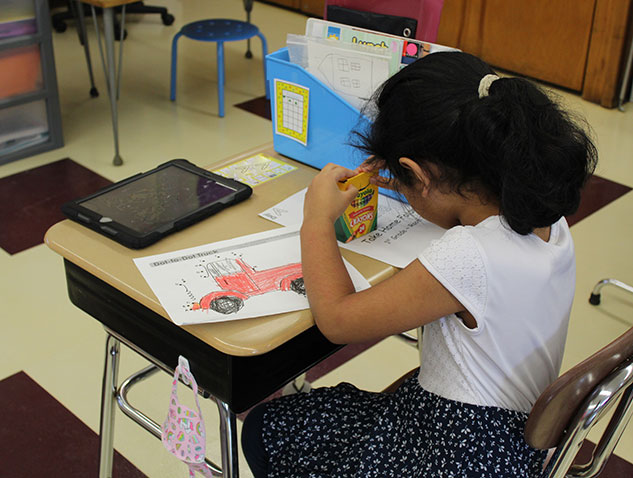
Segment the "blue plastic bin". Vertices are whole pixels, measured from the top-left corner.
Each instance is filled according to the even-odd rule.
[[[351,130],[365,128],[371,123],[358,110],[316,78],[301,67],[290,62],[287,48],[283,48],[266,56],[266,69],[271,95],[271,111],[273,123],[274,148],[276,152],[306,164],[320,169],[331,162],[353,169],[359,166],[364,160],[364,154],[349,144],[352,139]],[[302,86],[309,89],[309,105],[307,143],[305,146],[299,142],[275,132],[275,78]]]

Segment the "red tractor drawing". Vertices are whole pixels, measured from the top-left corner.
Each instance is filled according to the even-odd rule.
[[[295,263],[264,270],[257,271],[243,260],[239,259],[226,259],[208,264],[204,268],[222,290],[212,292],[206,295],[199,301],[192,305],[192,310],[206,310],[210,309],[223,314],[230,314],[239,311],[243,306],[245,301],[250,297],[276,291],[291,291],[305,296],[305,290],[300,263]]]

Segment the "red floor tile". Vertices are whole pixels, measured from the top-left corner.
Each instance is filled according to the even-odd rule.
[[[4,477],[18,478],[47,477],[81,478],[96,477],[98,473],[99,440],[96,434],[24,372],[20,372],[0,381],[0,419],[2,423],[0,430],[0,475]],[[120,478],[145,478],[144,474],[115,450],[113,464],[113,476]]]
[[[110,184],[110,181],[67,158],[49,164],[0,179],[0,247],[12,255],[41,243],[48,228],[64,218],[60,208],[63,203],[82,197]]]
[[[263,96],[235,105],[237,107],[262,117],[270,120],[271,118],[270,100]]]
[[[632,190],[631,188],[616,182],[595,175],[590,178],[582,193],[580,206],[576,213],[566,218],[570,226],[576,223]]]

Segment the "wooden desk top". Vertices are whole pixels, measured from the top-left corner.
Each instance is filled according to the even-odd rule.
[[[248,199],[179,232],[175,233],[144,249],[138,250],[129,249],[68,219],[50,227],[45,237],[45,243],[56,253],[119,290],[170,321],[167,314],[133,262],[134,258],[169,252],[272,229],[279,226],[258,216],[258,214],[307,186],[318,170],[280,156],[273,151],[272,143],[254,149],[207,167],[213,169],[262,152],[296,165],[298,169],[253,188],[253,195]],[[185,330],[222,352],[237,356],[248,356],[266,353],[311,327],[314,323],[309,310],[256,318],[217,323],[183,326]],[[343,249],[343,256],[352,263],[372,285],[394,274],[397,269],[386,264]]]

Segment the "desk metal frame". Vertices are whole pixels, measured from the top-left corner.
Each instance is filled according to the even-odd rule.
[[[107,331],[106,359],[102,392],[99,478],[111,478],[113,443],[114,412],[117,401],[125,400],[125,391],[133,382],[141,380],[153,371],[145,369],[118,386],[119,345],[123,342],[145,357],[155,366],[173,374],[180,355],[187,357],[202,395],[213,397],[220,410],[220,435],[222,447],[222,477],[238,478],[239,474],[237,459],[236,414],[247,410],[270,395],[295,378],[342,347],[331,343],[314,326],[276,348],[262,355],[235,356],[219,351],[175,324],[65,258],[64,262],[69,296],[72,303],[102,323]],[[153,427],[142,425],[150,431]]]
[[[118,166],[123,164],[119,149],[118,109],[117,104],[120,91],[120,79],[122,64],[122,53],[125,34],[125,5],[132,0],[121,0],[110,6],[102,6],[105,53],[100,37],[95,5],[99,6],[99,2],[95,0],[81,0],[90,4],[106,82],[110,104],[115,152],[114,153],[113,164]],[[84,36],[84,47],[92,85],[91,94],[94,97],[98,95],[92,77],[92,72],[83,15],[83,10],[79,7],[81,13],[77,18],[79,23],[80,37]],[[118,67],[115,63],[114,42],[115,37],[114,30],[114,9],[117,5],[121,7],[120,35],[119,42]],[[250,22],[253,5],[253,0],[243,0],[244,9],[246,13],[247,22]],[[250,46],[250,39],[247,39],[247,47],[246,58],[252,58]],[[73,0],[79,3],[80,0]]]

